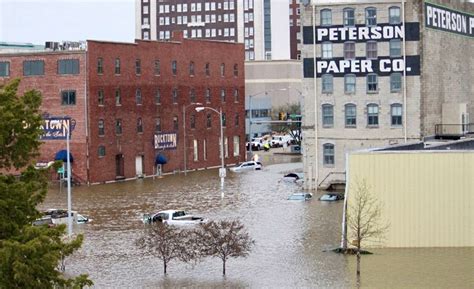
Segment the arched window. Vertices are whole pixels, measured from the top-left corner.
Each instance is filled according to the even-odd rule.
[[[191,88],[189,92],[190,101],[191,103],[195,103],[196,101],[196,93],[194,88]]]
[[[346,104],[345,107],[345,127],[356,127],[357,123],[357,114],[356,105],[352,104]]]
[[[345,93],[352,94],[356,92],[356,76],[353,74],[346,74],[344,77],[344,83]]]
[[[323,104],[322,107],[322,117],[323,127],[333,127],[334,123],[334,118],[333,105],[329,104]]]
[[[345,8],[343,11],[343,20],[344,26],[354,26],[355,24],[355,10],[352,8]]]
[[[371,104],[367,105],[367,125],[370,126],[378,126],[379,124],[379,106],[376,104]]]
[[[177,74],[177,61],[175,60],[173,60],[171,64],[172,72],[172,73],[175,77]]]
[[[105,146],[102,145],[98,147],[98,156],[100,157],[104,157],[105,155]]]
[[[238,64],[234,64],[234,70],[233,68],[234,77],[237,77],[238,75]]]
[[[225,75],[225,65],[223,62],[220,67],[220,71],[221,77],[224,77]]]
[[[195,129],[196,125],[196,117],[193,113],[190,117],[190,125],[191,129]]]
[[[401,91],[402,83],[402,74],[400,73],[392,73],[390,76],[390,84],[391,92],[399,92]]]
[[[189,74],[190,76],[194,76],[195,74],[194,63],[192,60],[189,65]]]
[[[138,118],[137,121],[137,133],[143,133],[143,125],[142,118]]]
[[[142,95],[141,90],[142,89],[138,88],[136,90],[136,103],[137,105],[141,105],[142,103]]]
[[[173,129],[176,131],[178,131],[179,125],[178,121],[178,117],[175,115],[173,118]]]
[[[239,90],[236,88],[234,88],[234,102],[239,102]]]
[[[155,104],[161,104],[161,93],[160,89],[157,89],[155,95]]]
[[[371,73],[366,76],[367,81],[367,92],[370,93],[378,92],[378,79],[377,74],[373,73]]]
[[[332,48],[332,43],[330,42],[325,42],[323,43],[322,44],[322,58],[325,59],[329,59],[333,57]]]
[[[320,16],[321,14],[320,20],[321,26],[328,26],[332,25],[332,11],[329,9],[323,9],[322,11],[321,9]]]
[[[400,8],[395,6],[393,6],[389,8],[389,24],[399,24],[401,23],[400,14]]]
[[[161,132],[161,118],[159,117],[155,119],[155,132]]]
[[[330,74],[323,74],[322,77],[322,93],[332,93],[333,91],[333,76]]]
[[[375,41],[368,41],[366,44],[366,53],[367,59],[377,59],[378,55],[377,42]]]
[[[99,119],[98,126],[98,132],[99,136],[104,136],[105,134],[105,124],[103,119]]]
[[[402,118],[402,105],[400,104],[392,104],[391,107],[391,125],[394,126],[399,126],[403,125]]]
[[[343,50],[344,58],[347,59],[353,60],[356,57],[355,42],[344,42]]]
[[[222,88],[221,91],[221,102],[226,102],[226,93],[225,88]]]
[[[205,97],[206,103],[210,103],[211,101],[211,92],[210,88],[207,88],[206,91]]]
[[[377,11],[375,7],[369,7],[365,9],[365,14],[366,26],[376,26],[377,24]]]
[[[323,164],[326,166],[333,166],[335,162],[335,156],[334,149],[334,145],[329,143],[327,143],[323,145]]]
[[[174,88],[172,92],[172,98],[173,104],[177,104],[178,102],[178,89],[176,88]]]
[[[206,76],[210,76],[210,63],[206,63],[205,66],[205,74]]]
[[[120,74],[121,70],[120,62],[120,58],[116,58],[115,61],[115,74],[118,74],[116,75]]]

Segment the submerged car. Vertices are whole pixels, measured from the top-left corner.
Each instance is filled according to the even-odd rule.
[[[236,172],[246,171],[257,170],[261,170],[263,166],[261,162],[257,161],[246,161],[248,162],[244,162],[237,166],[233,167],[230,168],[231,171]]]
[[[283,176],[282,181],[287,182],[303,182],[303,177],[304,179],[303,173],[289,173]]]
[[[288,200],[292,200],[305,201],[312,199],[312,194],[310,193],[295,193],[288,197]]]
[[[335,201],[342,200],[344,199],[344,195],[335,193],[328,193],[323,195],[318,199],[321,201]]]
[[[182,210],[166,210],[151,214],[144,214],[141,221],[145,224],[150,224],[155,222],[159,222],[170,225],[196,225],[205,222],[204,218],[191,215]]]

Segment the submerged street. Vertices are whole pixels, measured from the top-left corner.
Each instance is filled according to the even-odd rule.
[[[298,185],[279,181],[284,173],[303,169],[299,157],[266,154],[261,157],[264,166],[264,170],[242,173],[228,172],[225,185],[224,198],[221,198],[220,181],[216,170],[191,172],[186,177],[182,174],[105,185],[73,187],[73,209],[93,219],[89,224],[75,225],[74,232],[85,234],[85,241],[81,249],[66,262],[66,273],[71,274],[87,273],[94,282],[96,288],[170,288],[176,287],[231,288],[291,288],[300,287],[323,288],[347,288],[355,286],[355,257],[341,255],[325,251],[339,246],[343,202],[326,203],[316,200],[322,192],[314,195],[313,200],[305,202],[286,200],[291,193],[302,191]],[[167,277],[162,274],[162,263],[156,258],[144,255],[135,247],[134,242],[141,234],[144,227],[141,221],[142,214],[166,209],[183,209],[189,212],[212,220],[239,219],[243,222],[256,243],[248,259],[232,259],[228,262],[226,278],[221,276],[221,261],[217,259],[207,259],[195,265],[174,261],[169,264]],[[387,288],[418,287],[439,287],[464,288],[473,284],[472,272],[474,252],[473,248],[451,249],[394,249],[372,250],[376,254],[362,257],[362,287]],[[55,185],[51,189],[41,209],[66,207],[66,192]]]

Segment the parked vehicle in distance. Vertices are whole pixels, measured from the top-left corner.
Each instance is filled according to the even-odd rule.
[[[261,162],[257,161],[248,161],[240,164],[238,166],[232,167],[229,169],[233,172],[251,171],[254,170],[261,170],[263,166]]]
[[[252,145],[252,150],[256,150],[258,151],[264,149],[264,145],[268,142],[264,137],[259,137],[257,138],[252,138],[251,147]]]
[[[333,193],[328,193],[323,195],[318,199],[321,201],[336,201],[345,199],[343,194]]]
[[[150,214],[144,214],[141,221],[145,224],[150,224],[154,222],[161,222],[165,224],[172,225],[194,225],[205,222],[204,218],[191,215],[182,210],[163,210],[165,211],[160,211],[156,213]]]
[[[271,146],[274,147],[281,147],[285,145],[290,145],[293,139],[290,135],[273,135],[271,141]]]
[[[288,200],[307,201],[313,198],[311,193],[295,193],[288,197]]]

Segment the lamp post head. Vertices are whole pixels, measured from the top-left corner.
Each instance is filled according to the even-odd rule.
[[[204,110],[206,108],[202,107],[196,107],[195,110],[196,112],[200,112]]]

